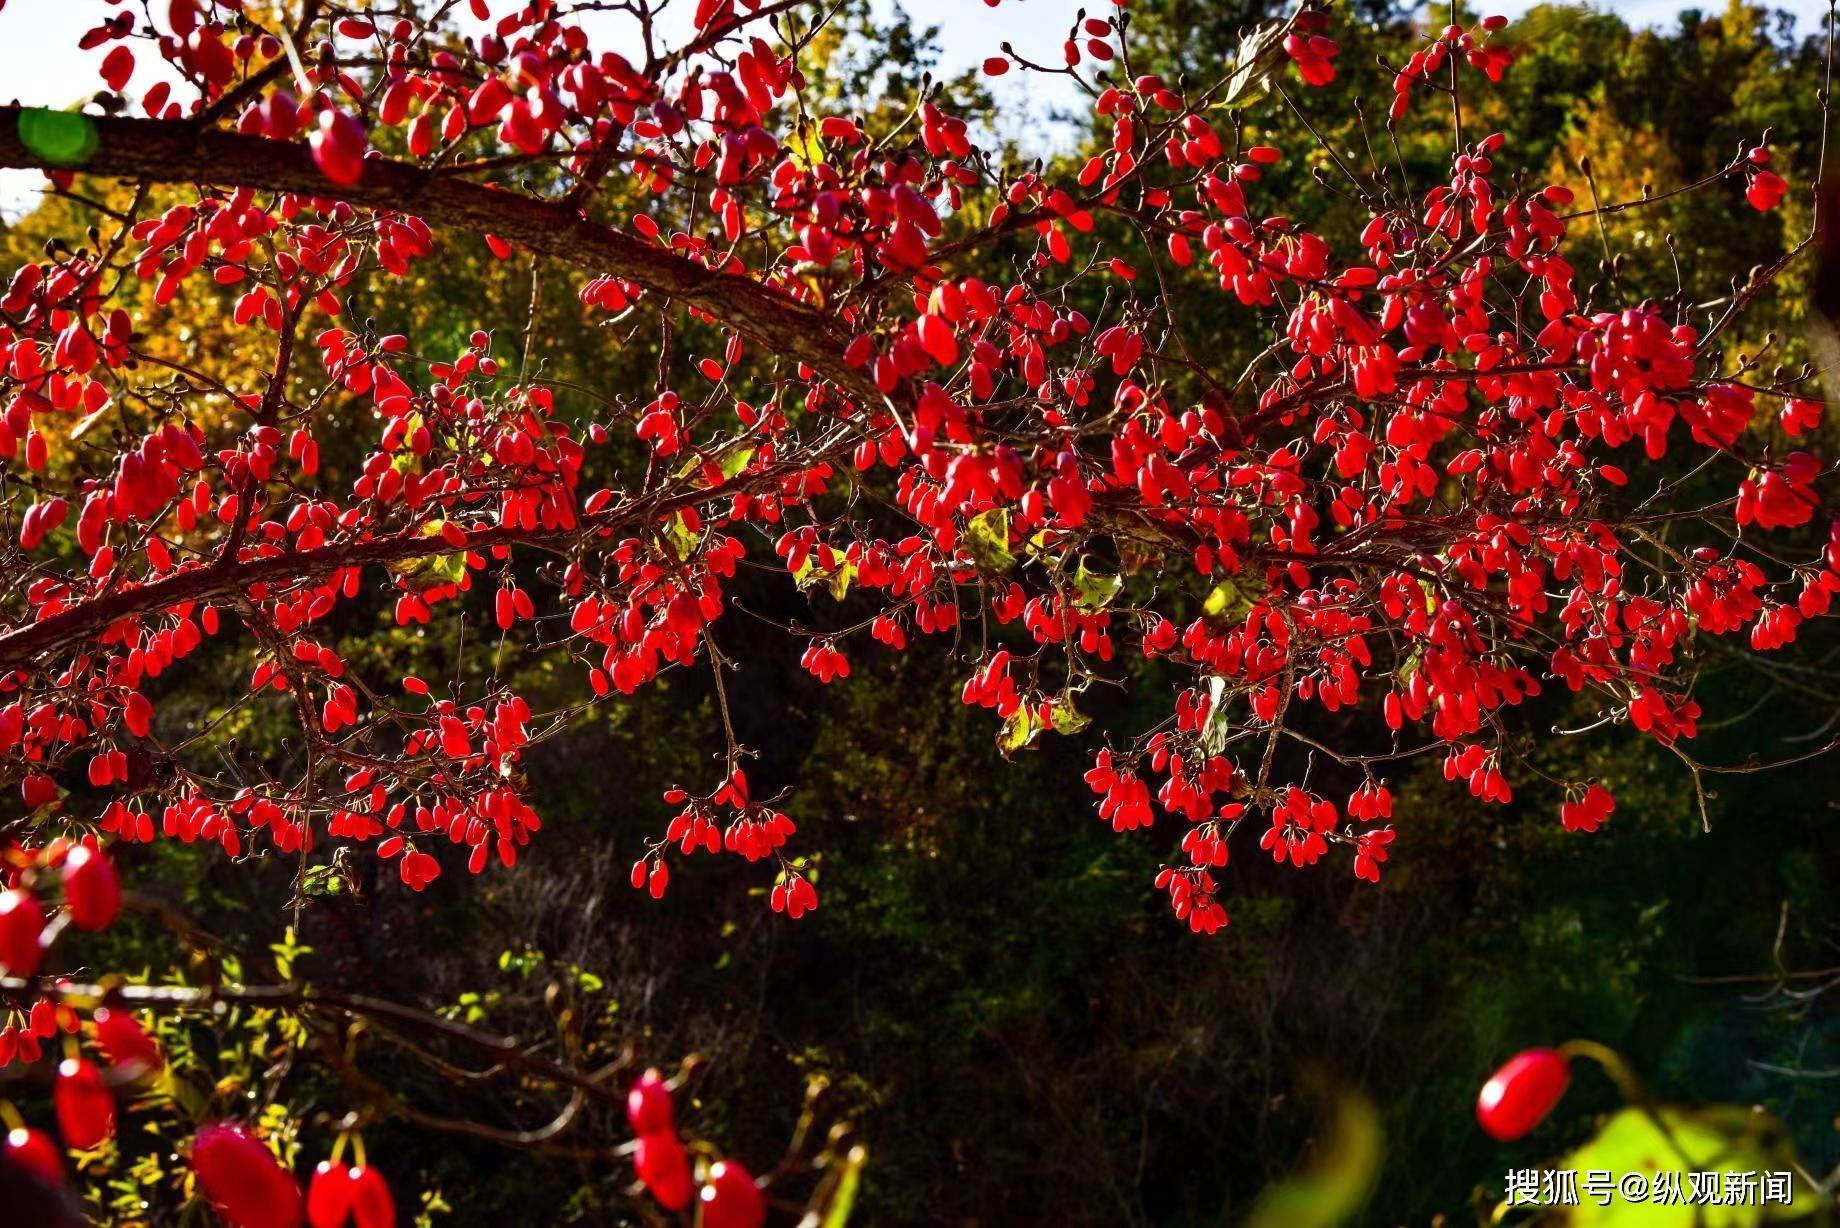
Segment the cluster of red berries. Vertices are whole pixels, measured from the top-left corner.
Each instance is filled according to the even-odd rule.
[[[1595,832],[1615,809],[1615,801],[1610,792],[1598,784],[1592,784],[1580,794],[1568,797],[1561,807],[1561,821],[1566,830]]]
[[[11,1022],[0,1036],[0,1065],[40,1060],[40,1042],[65,1032],[67,1056],[58,1063],[52,1086],[53,1109],[64,1146],[77,1151],[93,1151],[115,1135],[118,1124],[117,1090],[137,1088],[166,1066],[160,1045],[129,1009],[115,1002],[94,1007],[85,1030],[78,1011],[57,1001],[55,984],[45,993],[37,978],[55,930],[38,894],[43,886],[56,886],[65,920],[79,931],[100,932],[112,926],[122,910],[123,897],[117,869],[96,843],[59,841],[34,854],[17,853],[6,872],[10,886],[0,893],[0,971],[19,984],[8,988],[9,997],[32,1000],[25,1028]],[[189,1158],[202,1195],[229,1228],[298,1228],[304,1221],[314,1228],[391,1228],[397,1223],[392,1196],[380,1173],[362,1164],[347,1168],[332,1161],[319,1165],[304,1201],[297,1183],[263,1142],[241,1125],[221,1121],[201,1128],[190,1143]],[[8,1129],[0,1151],[46,1182],[60,1185],[66,1176],[62,1152],[49,1135],[24,1123],[12,1106],[0,1101],[0,1118]],[[81,1055],[81,1040],[88,1039],[103,1059],[102,1065]]]
[[[1319,87],[1329,85],[1335,78],[1334,58],[1339,55],[1339,44],[1320,32],[1328,27],[1329,15],[1324,9],[1306,9],[1298,14],[1292,31],[1285,36],[1283,45],[1286,53],[1296,64],[1300,77],[1309,85]]]
[[[1222,904],[1216,897],[1217,886],[1211,872],[1195,868],[1163,867],[1154,881],[1157,888],[1168,892],[1172,909],[1177,919],[1186,922],[1193,932],[1212,935],[1229,923],[1229,917]]]
[[[1767,169],[1772,157],[1769,149],[1759,146],[1747,151],[1745,160],[1747,169],[1746,199],[1757,211],[1768,211],[1776,207],[1786,193],[1788,186],[1781,176]]]
[[[682,854],[729,852],[751,863],[770,857],[778,859],[780,870],[769,896],[770,908],[795,920],[818,907],[818,893],[804,872],[779,852],[797,829],[785,813],[752,798],[745,770],[735,766],[711,795],[698,798],[679,786],[667,790],[662,797],[666,804],[683,807],[668,825],[664,839],[632,865],[629,882],[635,890],[645,889],[655,900],[664,897],[671,875],[663,852],[674,843]],[[729,814],[725,825],[720,815],[724,807]]]
[[[630,414],[579,423],[557,410],[559,389],[503,369],[484,330],[435,359],[345,317],[355,279],[375,268],[398,279],[434,252],[434,231],[381,181],[358,194],[396,207],[362,207],[261,181],[203,193],[132,222],[124,255],[159,305],[188,290],[234,296],[233,324],[276,339],[310,316],[325,383],[379,426],[346,491],[321,472],[315,415],[227,432],[162,420],[90,472],[58,472],[48,441],[107,407],[145,321],[106,292],[107,270],[75,248],[22,267],[0,298],[0,460],[34,475],[11,554],[29,567],[36,635],[84,624],[16,673],[0,711],[0,750],[35,813],[86,773],[108,833],[309,852],[316,834],[373,847],[418,891],[440,874],[439,841],[464,850],[469,870],[512,865],[540,825],[520,763],[529,741],[556,727],[502,686],[472,700],[361,676],[316,632],[375,575],[404,627],[471,596],[507,635],[567,645],[597,700],[699,662],[751,539],[766,536],[798,588],[882,603],[855,628],[804,631],[803,666],[824,683],[850,676],[856,632],[894,648],[958,629],[963,605],[994,629],[962,694],[1003,721],[1006,753],[1042,730],[1077,732],[1081,689],[1132,650],[1188,673],[1174,716],[1099,759],[1088,776],[1104,820],[1123,832],[1178,815],[1188,865],[1161,882],[1184,919],[1214,918],[1211,880],[1245,814],[1277,860],[1304,867],[1350,851],[1357,877],[1377,879],[1391,852],[1390,797],[1359,789],[1347,807],[1259,771],[1255,786],[1226,747],[1296,738],[1296,704],[1335,714],[1369,702],[1394,735],[1420,726],[1473,798],[1510,800],[1501,717],[1554,680],[1668,746],[1698,733],[1689,651],[1696,637],[1745,633],[1756,652],[1781,650],[1840,593],[1840,566],[1810,567],[1754,547],[1755,533],[1669,555],[1652,585],[1623,582],[1635,549],[1612,494],[1682,441],[1738,464],[1734,498],[1692,512],[1763,532],[1799,528],[1824,513],[1822,461],[1751,437],[1772,420],[1791,438],[1813,431],[1821,412],[1799,382],[1765,389],[1718,375],[1716,340],[1655,303],[1611,303],[1572,266],[1566,234],[1585,215],[1564,185],[1523,187],[1496,132],[1465,140],[1418,200],[1379,203],[1345,252],[1266,198],[1270,169],[1295,152],[1244,143],[1176,80],[1107,73],[1093,93],[1096,149],[1065,181],[1034,167],[987,182],[967,123],[940,93],[882,139],[868,116],[824,115],[793,132],[778,110],[798,81],[796,59],[751,30],[759,5],[698,0],[696,40],[646,74],[550,4],[506,8],[473,40],[450,39],[406,18],[328,11],[291,47],[249,10],[171,0],[145,26],[113,16],[87,34],[110,90],[129,90],[144,36],[207,103],[230,95],[243,138],[305,142],[329,192],[360,183],[386,143],[417,161],[478,154],[481,168],[545,158],[586,185],[615,173],[639,194],[706,193],[711,226],[669,231],[669,207],[601,227],[581,302],[611,313],[660,297],[712,324],[717,345]],[[316,762],[363,764],[341,780],[263,792],[194,776],[149,780],[157,715],[143,685],[231,624],[252,633],[251,697],[292,696]],[[1134,265],[1087,248],[1126,198],[1196,289],[1259,312],[1275,337],[1231,411],[1215,397],[1182,402]],[[818,896],[783,848],[792,824],[736,782],[684,808],[633,868],[634,887],[665,894],[668,844],[777,865],[771,907],[797,918]],[[1497,81],[1513,59],[1495,18],[1429,29],[1394,77],[1393,119],[1463,74]],[[1339,70],[1328,11],[1309,4],[1247,45],[1319,86]],[[1125,58],[1121,18],[1082,14],[1064,49],[1068,67]],[[1761,143],[1724,172],[1757,210],[1777,208],[1788,187]],[[637,439],[646,472],[586,486],[590,450]],[[862,514],[852,467],[912,526],[897,535]],[[1103,317],[1076,310],[1062,289],[1077,275],[1111,282]],[[1611,807],[1596,785],[1561,811],[1568,828],[1596,828]],[[563,558],[540,592],[519,581],[513,550]],[[165,81],[138,99],[157,126],[187,113]],[[1132,586],[1126,573],[1152,541],[1167,581]],[[1002,279],[956,269],[1019,241]],[[519,245],[490,222],[477,228],[500,260]],[[985,65],[995,75],[1027,62],[1008,51]]]
[[[636,1136],[634,1156],[636,1176],[654,1200],[671,1212],[683,1212],[696,1200],[701,1228],[762,1228],[768,1208],[763,1194],[749,1171],[735,1159],[719,1159],[705,1165],[699,1155],[700,1178],[693,1175],[691,1157],[675,1126],[673,1090],[658,1070],[648,1069],[630,1088],[627,1100],[627,1118]]]
[[[228,1228],[299,1228],[303,1221],[312,1228],[392,1228],[398,1222],[393,1195],[379,1170],[362,1162],[347,1166],[337,1156],[317,1164],[304,1198],[296,1178],[256,1134],[239,1124],[220,1122],[201,1128],[190,1143],[189,1157],[201,1194]]]

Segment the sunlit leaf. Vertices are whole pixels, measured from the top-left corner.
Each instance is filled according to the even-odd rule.
[[[1204,601],[1203,612],[1209,619],[1224,620],[1236,620],[1252,607],[1252,601],[1234,579],[1228,578],[1216,584]]]
[[[1007,509],[998,508],[981,513],[968,522],[962,541],[963,550],[984,570],[999,573],[1007,572],[1015,566],[1016,557],[1009,547],[1009,517]]]
[[[1031,705],[1023,704],[1006,719],[997,739],[998,749],[1007,757],[1031,744],[1043,727]]]
[[[1226,715],[1225,691],[1226,679],[1217,675],[1208,677],[1209,708],[1207,717],[1200,731],[1201,745],[1208,755],[1218,755],[1224,748],[1229,725]]]
[[[1238,46],[1234,67],[1224,90],[1214,104],[1215,108],[1228,108],[1241,106],[1266,92],[1271,79],[1282,62],[1282,57],[1275,54],[1275,49],[1289,27],[1287,20],[1268,20],[1259,24]]]
[[[1090,725],[1090,717],[1078,711],[1070,696],[1062,696],[1051,701],[1045,721],[1039,704],[1022,704],[1006,720],[997,738],[998,748],[1007,758],[1016,751],[1030,747],[1042,732],[1051,732],[1067,735],[1079,733]]]
[[[1379,1116],[1373,1104],[1361,1093],[1347,1090],[1336,1097],[1306,1168],[1267,1187],[1260,1195],[1247,1222],[1249,1228],[1328,1228],[1352,1222],[1366,1201],[1378,1172],[1383,1150],[1383,1138]]]
[[[844,1228],[850,1218],[860,1185],[861,1171],[866,1161],[866,1150],[856,1145],[841,1161],[836,1189],[824,1214],[821,1228]]]
[[[694,554],[699,539],[697,534],[690,530],[682,514],[676,513],[671,516],[665,525],[664,537],[679,561],[686,560]]]
[[[1075,577],[1076,602],[1082,609],[1093,610],[1102,609],[1111,603],[1122,589],[1124,580],[1121,576],[1091,571],[1083,558],[1077,569]]]
[[[731,448],[722,455],[718,462],[718,468],[725,478],[732,479],[743,472],[755,454],[756,449],[750,446]]]
[[[1579,1206],[1569,1209],[1568,1223],[1575,1228],[1673,1228],[1739,1228],[1798,1219],[1817,1212],[1821,1198],[1799,1178],[1792,1178],[1790,1203],[1765,1203],[1760,1197],[1713,1206],[1687,1197],[1695,1173],[1713,1173],[1722,1191],[1725,1174],[1793,1173],[1798,1165],[1792,1141],[1777,1118],[1738,1105],[1714,1105],[1693,1109],[1670,1106],[1624,1108],[1609,1119],[1597,1135],[1559,1162],[1559,1170],[1608,1172],[1618,1181],[1626,1174],[1641,1174],[1651,1186],[1658,1174],[1670,1173],[1682,1192],[1680,1203],[1613,1197],[1601,1205],[1595,1198],[1581,1197]]]

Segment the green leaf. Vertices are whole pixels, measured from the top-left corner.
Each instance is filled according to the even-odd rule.
[[[307,896],[337,896],[345,886],[344,875],[335,865],[314,865],[309,868],[302,882],[302,891]]]
[[[792,138],[786,143],[789,158],[802,170],[825,161],[825,147],[817,126],[802,118],[798,122]]]
[[[997,738],[998,749],[1007,759],[1017,751],[1030,747],[1042,732],[1049,731],[1065,735],[1077,734],[1090,725],[1090,717],[1078,711],[1071,697],[1063,695],[1050,703],[1047,721],[1042,719],[1038,704],[1023,704],[1007,719]]]
[[[1028,747],[1043,728],[1030,704],[1022,704],[1007,718],[997,738],[998,749],[1007,758],[1018,750]]]
[[[281,941],[269,945],[269,950],[274,957],[274,965],[278,973],[284,978],[291,977],[294,961],[303,955],[311,953],[313,948],[300,943],[291,925],[285,931]]]
[[[1207,718],[1200,732],[1200,740],[1204,752],[1210,756],[1220,754],[1224,749],[1229,726],[1225,711],[1227,706],[1224,701],[1226,678],[1219,676],[1208,676],[1209,708]]]
[[[744,471],[757,451],[750,445],[729,450],[719,458],[718,467],[725,478],[732,479]]]
[[[81,113],[27,107],[19,113],[17,124],[19,139],[31,152],[56,166],[78,166],[88,161],[100,142],[94,121]]]
[[[699,539],[697,535],[689,529],[681,513],[673,513],[664,526],[665,543],[672,549],[677,561],[681,562],[689,559],[694,552]]]
[[[420,412],[411,412],[405,417],[403,436],[405,441],[394,453],[391,460],[391,466],[400,475],[420,474],[423,470],[423,460],[406,441],[426,423]]]
[[[816,560],[816,552],[811,552],[793,573],[796,585],[801,589],[808,589],[823,583],[834,600],[841,601],[846,597],[858,571],[856,565],[839,557],[839,565],[832,569],[823,568]]]
[[[430,567],[432,575],[442,583],[459,584],[466,574],[466,562],[464,553],[455,552],[439,556],[432,561]]]
[[[209,1109],[208,1093],[190,1079],[177,1077],[170,1067],[162,1068],[159,1077],[159,1086],[171,1099],[189,1114],[201,1115]]]
[[[1230,76],[1225,91],[1213,105],[1213,110],[1238,107],[1265,93],[1271,80],[1281,63],[1281,57],[1270,54],[1289,29],[1290,21],[1273,19],[1260,23],[1240,44],[1236,53],[1234,70]]]
[[[1050,709],[1050,727],[1053,732],[1065,735],[1072,735],[1081,732],[1090,725],[1092,719],[1077,710],[1070,698],[1064,696],[1055,700]]]
[[[1740,1105],[1713,1105],[1692,1109],[1670,1106],[1654,1108],[1628,1107],[1615,1114],[1595,1136],[1559,1163],[1560,1170],[1642,1173],[1651,1185],[1657,1173],[1676,1173],[1684,1199],[1679,1205],[1612,1198],[1606,1206],[1587,1196],[1569,1210],[1568,1223],[1573,1228],[1623,1228],[1627,1225],[1723,1228],[1741,1228],[1808,1217],[1818,1211],[1819,1196],[1798,1178],[1792,1179],[1790,1204],[1686,1205],[1691,1172],[1736,1173],[1794,1172],[1798,1160],[1787,1132],[1775,1118]]]
[[[841,1162],[835,1191],[830,1198],[821,1223],[821,1228],[846,1228],[860,1185],[861,1171],[866,1161],[866,1150],[859,1145],[851,1148]]]
[[[1238,580],[1230,577],[1222,580],[1211,590],[1203,605],[1203,614],[1212,620],[1238,621],[1251,609],[1255,599]]]
[[[392,565],[394,571],[421,589],[433,588],[443,584],[458,584],[466,577],[466,551],[460,550],[404,560]],[[424,523],[419,535],[426,538],[440,536],[446,522],[439,519]]]
[[[1123,577],[1089,570],[1086,561],[1082,559],[1075,574],[1076,604],[1085,610],[1102,610],[1114,600],[1123,587]]]
[[[716,467],[725,479],[732,479],[743,472],[757,451],[752,445],[729,446],[714,458]],[[682,479],[701,471],[709,458],[704,454],[694,454],[687,457],[674,473],[675,478]]]
[[[1410,681],[1421,665],[1423,656],[1422,645],[1416,645],[1406,659],[1401,664],[1396,672],[1397,679],[1402,686]]]
[[[969,520],[960,547],[983,570],[1004,574],[1016,565],[1016,557],[1009,548],[1009,515],[1007,509],[997,508],[979,514]]]
[[[1247,1222],[1249,1228],[1332,1228],[1352,1221],[1367,1200],[1379,1167],[1384,1144],[1378,1112],[1366,1097],[1353,1091],[1341,1094],[1333,1104],[1327,1124],[1308,1166],[1288,1177],[1267,1186],[1260,1195]]]

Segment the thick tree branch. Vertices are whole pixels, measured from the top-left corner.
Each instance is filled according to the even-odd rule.
[[[611,1104],[624,1102],[626,1094],[623,1078],[631,1063],[626,1059],[590,1073],[547,1059],[516,1038],[484,1032],[454,1020],[392,1001],[300,981],[281,984],[204,986],[78,983],[62,980],[55,982],[0,976],[0,991],[24,998],[43,996],[86,1009],[110,1001],[149,1011],[207,1011],[219,1004],[232,1003],[283,1010],[321,1009],[356,1018],[373,1018],[429,1032],[479,1052],[503,1066],[568,1087],[588,1097]]]
[[[411,164],[372,156],[360,184],[341,189],[322,176],[306,145],[201,128],[190,121],[88,116],[97,138],[94,150],[79,166],[60,165],[30,147],[19,135],[19,118],[28,108],[0,106],[0,167],[66,170],[124,180],[236,187],[344,199],[352,204],[413,214],[433,224],[497,236],[543,256],[636,283],[652,293],[709,314],[782,357],[801,362],[856,397],[878,404],[882,398],[866,374],[843,361],[844,344],[827,315],[753,279],[717,272],[586,217],[563,205],[431,174]]]
[[[188,602],[207,602],[241,593],[258,584],[296,583],[329,575],[344,568],[394,563],[454,552],[441,536],[410,530],[366,541],[339,543],[308,551],[290,551],[262,558],[198,566],[140,586],[118,589],[100,597],[79,599],[68,609],[0,634],[0,676],[23,667],[39,655],[78,645],[102,634],[119,621]],[[504,526],[470,534],[467,548],[484,548],[516,541],[569,540],[683,509],[712,497],[711,490],[701,489],[669,498],[616,506],[569,529],[546,532]]]

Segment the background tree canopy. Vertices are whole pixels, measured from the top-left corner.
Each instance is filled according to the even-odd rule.
[[[1584,1036],[1628,1053],[1669,1101],[1757,1103],[1783,1119],[1811,1172],[1839,1164],[1840,997],[1790,997],[1821,979],[1770,980],[1838,963],[1840,876],[1832,759],[1719,783],[1704,831],[1689,779],[1666,751],[1621,725],[1584,739],[1528,739],[1529,760],[1559,778],[1601,778],[1616,788],[1616,819],[1589,837],[1559,827],[1559,789],[1527,786],[1507,808],[1463,804],[1429,762],[1392,779],[1403,842],[1380,888],[1340,876],[1285,874],[1249,855],[1220,874],[1233,925],[1206,941],[1169,922],[1166,901],[1143,890],[1167,852],[1162,842],[1118,837],[1094,817],[1084,747],[1056,738],[1006,763],[987,714],[959,703],[960,665],[942,656],[885,657],[823,688],[768,622],[798,618],[781,585],[741,573],[728,651],[745,663],[728,689],[739,741],[760,751],[758,793],[797,782],[788,813],[820,846],[825,907],[796,928],[775,923],[739,867],[705,866],[657,906],[625,885],[667,785],[708,773],[721,719],[705,673],[675,673],[534,749],[524,766],[545,806],[546,830],[512,873],[408,895],[366,858],[320,883],[291,960],[347,984],[409,995],[514,1034],[543,1016],[545,986],[567,982],[581,1010],[642,1035],[641,1057],[707,1056],[691,1088],[699,1119],[739,1154],[776,1155],[799,1111],[794,1089],[818,1075],[871,1153],[857,1212],[867,1224],[1217,1224],[1245,1220],[1266,1191],[1333,1138],[1334,1107],[1355,1090],[1376,1108],[1382,1160],[1360,1223],[1463,1222],[1500,1197],[1503,1172],[1564,1150],[1618,1100],[1610,1083],[1589,1074],[1540,1132],[1504,1148],[1476,1130],[1474,1089],[1499,1059],[1524,1046]],[[1766,128],[1786,176],[1804,182],[1814,160],[1824,41],[1799,38],[1786,16],[1735,2],[1649,30],[1582,6],[1538,5],[1508,29],[1518,62],[1468,122],[1506,135],[1504,158],[1544,181],[1618,201],[1710,175]],[[630,1171],[503,1152],[384,1122],[368,1138],[437,1224],[615,1223]],[[1809,224],[1799,197],[1760,221],[1729,182],[1620,216],[1575,239],[1577,263],[1629,252],[1630,297],[1715,299]],[[1707,660],[1698,694],[1714,713],[1697,744],[1708,759],[1777,758],[1821,743],[1840,717],[1832,633],[1791,665],[1732,648]],[[475,327],[519,337],[532,296],[532,266],[459,243],[358,305],[378,333],[409,333],[424,353],[455,352]],[[855,0],[808,55],[815,86],[842,112],[906,111],[937,61],[933,31]],[[292,867],[244,866],[169,841],[141,853],[139,885],[249,940],[273,927]],[[521,692],[561,703],[584,684],[548,663],[464,653],[458,619],[414,635],[364,606],[339,615],[327,642],[392,674],[510,670]],[[647,387],[661,360],[655,335],[608,320],[561,292],[542,296],[528,361],[588,389]],[[1137,71],[1196,78],[1228,59],[1260,5],[1140,0],[1130,7]],[[1365,219],[1349,201],[1312,185],[1322,154],[1275,167],[1266,190],[1327,236],[1351,238]],[[1270,342],[1252,318],[1195,298],[1186,338],[1222,370],[1238,370]],[[1365,2],[1337,25],[1344,66],[1403,61],[1408,19]],[[1126,689],[1097,696],[1093,716],[1126,728],[1154,725],[1176,683],[1148,662]],[[1797,266],[1728,343],[1735,351],[1799,329],[1811,266]],[[84,207],[54,197],[3,235],[9,266],[85,225]],[[1351,117],[1323,145],[1355,152],[1354,99],[1383,110],[1384,76],[1350,69],[1307,114]],[[225,372],[266,357],[241,352],[203,295],[176,341]],[[244,676],[228,662],[188,673],[174,702],[208,722],[225,709]],[[1416,185],[1437,180],[1448,144],[1423,133],[1386,152]],[[1302,114],[1269,106],[1247,136],[1299,151],[1312,145]],[[167,958],[132,929],[111,939],[110,967],[134,968]],[[243,754],[280,754],[286,731],[251,719],[234,732]],[[245,1077],[254,1060],[230,1043],[190,1058],[223,1078]],[[981,82],[950,82],[958,112],[1000,127]],[[1564,695],[1533,704],[1529,731],[1578,723]],[[304,1085],[288,1108],[298,1115],[336,1106],[337,1089]],[[432,1105],[464,1092],[424,1074],[413,1098]],[[1078,166],[1092,139],[1067,118],[1067,165]],[[110,1196],[127,1208],[136,1182],[125,1176]]]

